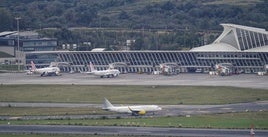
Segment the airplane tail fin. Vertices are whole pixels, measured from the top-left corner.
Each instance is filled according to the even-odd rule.
[[[106,110],[114,106],[109,102],[110,101],[106,98],[104,98],[103,105],[102,109]]]
[[[93,66],[92,62],[90,62],[89,67],[88,65],[90,72],[91,70],[91,72],[95,70],[94,68],[94,64]]]
[[[36,67],[33,61],[31,61],[31,71],[37,70],[36,69]]]

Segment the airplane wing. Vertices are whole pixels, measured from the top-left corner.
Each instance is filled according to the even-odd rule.
[[[110,69],[106,70],[94,71],[91,71],[92,73],[93,74],[97,76],[100,76],[102,78],[106,77],[108,78],[115,77],[116,77],[121,73],[117,70],[108,70]],[[91,73],[87,73],[90,74],[91,74]]]
[[[45,69],[44,69],[40,71],[42,77],[43,76],[59,76],[60,74],[59,70],[58,72],[59,69],[55,68],[47,68]]]
[[[118,76],[117,74],[111,71],[106,71],[108,72],[105,72],[99,76],[101,76],[101,78],[105,77],[110,78]]]
[[[107,76],[116,77],[120,74],[120,72],[116,70],[112,70],[107,72]]]
[[[93,75],[95,73],[91,72],[88,72],[90,71],[84,72],[80,71],[80,73],[84,74]]]
[[[30,70],[25,70],[25,71],[27,75],[31,75],[35,73],[34,72]]]
[[[49,71],[51,72],[46,72],[46,75],[49,76],[59,76],[59,73],[54,71]]]

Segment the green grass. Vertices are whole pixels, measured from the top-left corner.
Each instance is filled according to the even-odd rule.
[[[99,119],[89,119],[77,120],[73,119],[61,120],[8,120],[0,121],[0,124],[6,124],[10,121],[10,124],[21,124],[25,125],[29,124],[52,125],[73,125],[96,126],[139,126],[144,127],[142,126],[155,127],[172,127],[195,128],[223,128],[228,129],[232,128],[237,129],[245,129],[249,128],[252,123],[256,129],[268,129],[268,121],[267,123],[268,116],[268,112],[243,112],[241,113],[234,113],[220,114],[200,115],[188,117],[161,117],[139,118],[135,118],[135,117],[128,119],[116,118],[118,119],[107,119],[103,118]]]
[[[65,102],[70,103],[74,102],[85,103],[102,103],[103,96],[109,98],[113,103],[120,104],[223,104],[264,100],[268,100],[268,90],[230,87],[218,87],[196,86],[89,86],[67,85],[0,85],[0,101],[21,102]],[[268,112],[246,112],[244,113],[234,113],[211,115],[205,115],[186,117],[164,117],[136,118],[124,119],[120,118],[116,119],[79,119],[45,120],[6,120],[0,121],[0,124],[6,124],[9,122],[12,124],[49,124],[82,125],[87,125],[124,126],[144,126],[167,127],[184,127],[207,128],[248,128],[253,123],[257,129],[268,129],[268,125],[267,121],[268,117]],[[92,108],[17,108],[10,106],[12,107],[1,107],[0,115],[18,116],[25,115],[57,115],[80,114],[97,114],[108,113]]]
[[[102,103],[103,97],[107,97],[112,103],[119,104],[224,104],[244,102],[249,102],[263,100],[268,100],[268,90],[262,89],[239,88],[233,87],[217,87],[195,86],[92,86],[84,85],[86,86],[72,85],[0,85],[0,102],[67,102],[74,103],[72,102],[85,103]]]

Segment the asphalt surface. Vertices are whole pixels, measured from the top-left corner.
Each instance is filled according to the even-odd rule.
[[[0,125],[0,133],[26,133],[30,134],[34,133],[41,134],[47,133],[45,134],[77,134],[112,135],[121,135],[134,136],[132,135],[139,136],[149,135],[152,136],[172,136],[197,137],[245,137],[250,136],[250,130],[243,130],[221,129],[201,129],[179,128],[164,128],[142,127],[116,127],[94,126],[76,126],[42,125],[29,125],[25,126],[15,125]],[[267,137],[268,135],[268,131],[260,130],[255,130],[255,133],[256,137]]]
[[[222,77],[220,76],[211,76],[207,74],[194,74],[184,73],[174,76],[151,75],[145,74],[123,74],[116,78],[102,78],[81,74],[63,74],[62,76],[50,77],[41,77],[38,75],[27,75],[24,73],[0,73],[0,85],[27,84],[65,84],[88,85],[107,85],[190,85],[213,86],[228,86],[253,88],[268,89],[268,76],[258,76],[254,74],[245,74]],[[43,126],[33,125],[0,125],[0,133],[46,133],[51,134],[55,133],[60,134],[85,134],[120,135],[140,135],[163,136],[182,136],[213,137],[239,137],[250,136],[249,130],[214,129],[194,129],[172,128],[129,127],[113,127],[69,126],[57,126],[47,125]],[[161,116],[186,115],[214,113],[240,112],[247,111],[268,111],[268,101],[262,101],[259,102],[219,105],[172,105],[160,106],[164,109],[156,114]],[[101,107],[97,104],[72,104],[50,103],[23,103],[1,102],[0,106],[10,105],[18,107],[85,107]],[[268,130],[255,130],[256,137],[268,137]],[[48,117],[58,117],[53,116],[35,117],[25,116],[25,119],[45,119]],[[74,115],[73,118],[89,117],[88,116]],[[0,117],[4,119],[8,119],[11,117]],[[117,114],[111,116],[118,116]]]
[[[268,82],[268,76],[258,76],[255,74],[244,74],[228,76],[221,76],[211,75],[199,73],[192,74],[188,73],[182,73],[178,75],[170,76],[157,75],[141,74],[122,74],[115,78],[101,78],[90,75],[88,75],[77,73],[73,74],[63,73],[62,76],[55,76],[41,77],[38,75],[27,75],[24,73],[0,73],[0,84],[66,84],[89,85],[103,85],[105,82],[105,85],[190,85],[213,86],[227,86],[242,87],[255,88],[268,89],[267,80]]]
[[[158,117],[163,116],[180,116],[191,115],[208,114],[223,113],[238,112],[259,111],[268,111],[268,101],[257,101],[259,102],[241,103],[234,104],[216,105],[162,105],[162,110],[145,116],[151,117],[150,116]],[[15,102],[0,102],[0,107],[38,107],[36,108],[45,107],[92,107],[101,109],[101,104],[88,104],[66,103],[27,103],[19,102],[21,103]],[[69,118],[73,119],[94,118],[100,118],[104,116],[108,118],[113,118],[120,117],[124,118],[131,117],[130,114],[124,114],[114,113],[116,114],[98,115],[62,115],[52,116],[54,115],[46,116],[23,116],[17,117],[15,118],[23,119],[64,119]],[[0,120],[1,118],[3,120],[14,119],[14,117],[10,116],[0,116]],[[121,106],[117,104],[113,104],[119,106]]]

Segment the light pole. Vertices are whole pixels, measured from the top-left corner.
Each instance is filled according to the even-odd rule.
[[[20,69],[20,60],[19,53],[20,49],[19,44],[19,20],[22,18],[20,17],[15,17],[15,18],[17,22],[17,52],[16,56],[18,59],[18,72]]]

